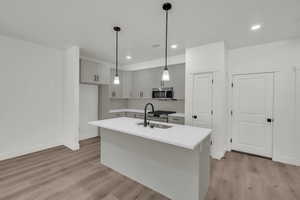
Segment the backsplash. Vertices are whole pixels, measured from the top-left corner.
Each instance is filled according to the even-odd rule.
[[[155,110],[164,110],[173,111],[181,113],[185,113],[184,112],[185,103],[184,100],[176,100],[178,101],[167,100],[147,99],[129,99],[128,102],[128,108],[133,109],[144,109],[145,104],[150,102],[151,103],[154,105]]]
[[[154,106],[155,110],[163,110],[174,111],[180,113],[184,113],[185,104],[184,100],[169,100],[147,99],[113,99],[108,96],[109,90],[108,86],[104,85],[100,87],[100,94],[99,98],[101,107],[100,106],[99,112],[101,116],[100,118],[103,119],[110,118],[109,111],[109,110],[116,109],[124,109],[128,108],[133,109],[144,109],[145,104],[151,102]]]

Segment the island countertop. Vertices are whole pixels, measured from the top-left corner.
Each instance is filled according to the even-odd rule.
[[[148,139],[177,146],[191,150],[195,149],[198,145],[210,135],[212,130],[210,129],[195,127],[184,125],[171,124],[156,122],[155,123],[163,124],[172,126],[171,128],[165,129],[145,127],[141,125],[136,124],[144,121],[140,119],[129,118],[125,117],[120,118],[116,118],[89,122],[89,124],[95,126],[115,131]]]

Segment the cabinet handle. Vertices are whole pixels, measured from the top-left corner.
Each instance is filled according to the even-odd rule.
[[[197,115],[193,115],[192,117],[193,119],[197,119]]]

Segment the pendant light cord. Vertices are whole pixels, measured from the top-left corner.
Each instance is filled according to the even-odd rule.
[[[118,76],[118,31],[116,31],[116,76]]]
[[[168,57],[168,10],[166,10],[166,27],[165,40],[166,38],[165,43],[165,66],[164,70],[168,70],[167,64],[168,66],[168,59],[167,61]]]

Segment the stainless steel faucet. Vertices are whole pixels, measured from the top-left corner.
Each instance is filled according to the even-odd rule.
[[[148,103],[145,105],[144,112],[144,127],[147,127],[148,123],[147,122],[147,107],[150,105],[152,108],[152,112],[154,112],[154,107],[152,103]]]

